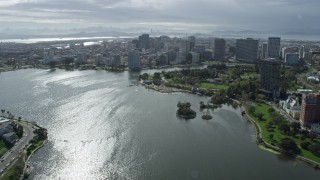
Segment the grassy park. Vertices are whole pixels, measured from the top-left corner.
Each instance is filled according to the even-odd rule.
[[[200,86],[200,88],[209,89],[222,89],[226,90],[228,89],[228,85],[222,84],[205,83],[201,83]]]
[[[320,163],[320,157],[319,152],[320,140],[314,135],[305,130],[301,130],[295,123],[290,123],[287,121],[277,112],[270,106],[266,104],[261,103],[257,103],[256,105],[247,108],[248,115],[254,120],[261,130],[261,138],[266,142],[281,149],[281,144],[284,139],[290,139],[296,144],[299,149],[296,154],[319,163]]]

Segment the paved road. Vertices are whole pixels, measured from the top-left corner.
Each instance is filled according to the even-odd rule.
[[[7,153],[2,156],[0,163],[0,173],[1,175],[3,171],[10,166],[13,161],[17,160],[19,156],[23,153],[23,148],[27,146],[32,139],[33,139],[34,135],[33,131],[36,129],[33,125],[28,123],[22,122],[21,124],[23,127],[23,136]]]
[[[292,122],[299,122],[299,120],[296,120],[294,119],[282,109],[278,107],[275,103],[267,102],[265,102],[271,106],[283,116],[287,121]]]

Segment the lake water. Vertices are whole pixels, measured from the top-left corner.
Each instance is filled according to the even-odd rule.
[[[305,163],[289,160],[282,160],[274,154],[260,149],[254,141],[255,130],[252,124],[242,117],[240,109],[235,109],[229,106],[224,106],[213,111],[199,111],[199,101],[208,101],[208,98],[183,93],[163,94],[146,89],[140,86],[127,86],[136,81],[139,74],[130,72],[114,73],[103,71],[69,71],[59,70],[52,72],[41,70],[28,69],[24,70],[0,73],[0,109],[5,109],[10,111],[15,115],[37,123],[48,129],[49,135],[48,143],[33,156],[30,162],[34,169],[29,179],[113,179],[152,180],[207,179],[228,180],[269,179],[310,180],[320,178],[320,173]],[[198,114],[195,119],[187,121],[178,119],[175,114],[178,101],[189,101]],[[209,121],[202,120],[201,115],[206,113],[213,115],[213,119]],[[143,71],[142,73],[155,71]]]

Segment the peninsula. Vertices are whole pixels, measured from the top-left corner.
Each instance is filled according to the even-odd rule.
[[[17,120],[9,111],[1,110],[2,112],[0,124],[0,131],[1,135],[0,146],[1,159],[0,166],[0,177],[5,180],[8,179],[12,180],[19,179],[23,177],[27,177],[31,172],[31,168],[28,164],[28,160],[36,150],[43,146],[47,139],[47,130],[39,126],[35,122],[30,122],[23,120],[20,116]]]

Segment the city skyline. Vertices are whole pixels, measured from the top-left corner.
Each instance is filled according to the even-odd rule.
[[[163,31],[199,33],[205,33],[217,31],[244,31],[248,30],[275,33],[316,33],[320,28],[318,24],[314,23],[320,16],[316,9],[320,4],[320,2],[315,0],[301,1],[297,0],[291,1],[285,0],[277,1],[273,0],[267,2],[263,1],[243,0],[229,0],[225,1],[219,0],[212,1],[206,0],[180,0],[174,1],[164,0],[160,1],[156,0],[88,0],[81,1],[75,0],[59,0],[55,1],[41,0],[0,0],[0,22],[3,28],[0,31],[5,32],[5,28],[14,29],[39,29],[44,28],[69,29],[95,27],[109,27],[125,29],[138,32],[149,29],[153,29]]]

